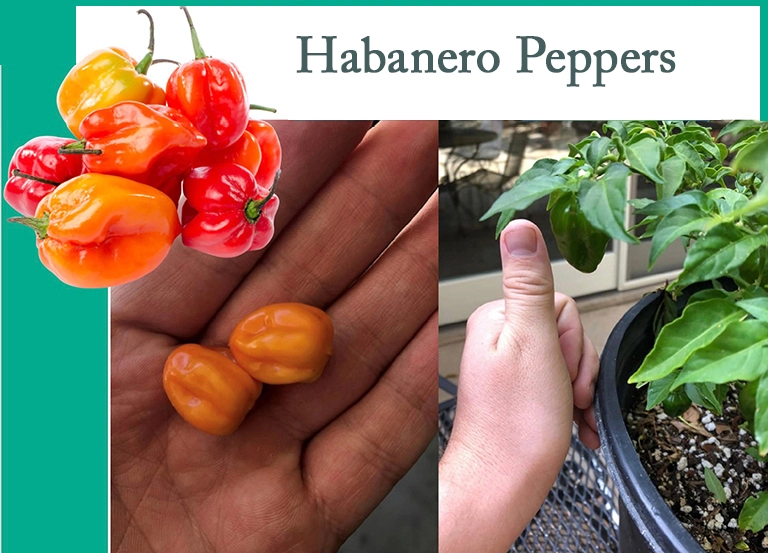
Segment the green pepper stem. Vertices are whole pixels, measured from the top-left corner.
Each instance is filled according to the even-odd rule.
[[[60,185],[61,183],[43,178],[34,176],[20,171],[17,169],[12,169],[12,176],[19,177],[35,181],[42,183],[51,185],[56,186]]]
[[[142,75],[146,75],[148,70],[152,63],[152,59],[154,54],[154,22],[152,16],[144,9],[140,9],[136,13],[146,15],[149,20],[150,26],[150,36],[147,54],[140,61],[135,68],[138,74]]]
[[[29,217],[17,217],[9,218],[7,221],[11,223],[18,223],[29,227],[33,229],[41,240],[47,238],[47,230],[50,216],[48,212],[45,212],[41,218]]]
[[[90,149],[86,148],[86,142],[84,139],[77,142],[71,143],[58,149],[58,153],[64,155],[101,155],[103,150],[97,149]]]
[[[202,59],[207,57],[205,53],[200,44],[198,36],[190,15],[187,8],[184,5],[179,8],[183,10],[187,19],[190,29],[195,57],[195,59]]]
[[[272,185],[267,196],[262,199],[257,201],[251,198],[246,203],[244,211],[247,221],[251,224],[255,224],[259,219],[263,209],[270,200],[271,200],[275,193],[277,184],[280,177],[281,172],[279,169],[276,174]]]
[[[259,105],[254,104],[250,104],[249,107],[252,110],[268,111],[269,112],[276,113],[276,109]]]

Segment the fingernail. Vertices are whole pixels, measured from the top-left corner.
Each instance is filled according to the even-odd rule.
[[[507,231],[504,238],[507,251],[510,255],[518,257],[526,257],[534,255],[537,249],[537,238],[535,230],[528,226],[522,226]]]

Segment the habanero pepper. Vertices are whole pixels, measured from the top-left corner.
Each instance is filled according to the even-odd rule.
[[[250,120],[247,126],[247,130],[256,140],[259,145],[261,153],[261,162],[255,175],[257,182],[263,186],[269,186],[274,180],[281,167],[282,156],[281,145],[275,130],[268,122],[257,120]]]
[[[261,393],[263,385],[249,376],[247,372],[237,365],[227,348],[208,348],[195,344],[186,344],[175,349],[166,360],[163,373],[163,387],[170,401],[181,417],[197,429],[214,435],[225,436],[233,433],[239,426]]]
[[[92,288],[115,286],[135,280],[151,272],[163,261],[180,230],[176,207],[166,195],[152,187],[119,177],[92,173],[87,173],[72,179],[58,187],[40,202],[35,218],[19,217],[8,220],[28,225],[36,231],[38,252],[42,263],[62,281],[75,287]]]
[[[156,187],[188,170],[196,156],[202,151],[206,143],[205,137],[177,110],[161,105],[149,105],[132,101],[126,101],[90,113],[80,124],[80,133],[85,138],[74,147],[69,146],[59,151],[73,155],[81,154],[85,168],[91,172],[120,176]]]
[[[34,138],[16,150],[9,165],[9,179],[6,184],[4,192],[5,201],[23,215],[29,217],[34,216],[39,202],[60,184],[80,175],[83,171],[82,161],[76,156],[69,156],[58,153],[59,148],[74,143],[73,139],[45,136]]]
[[[282,303],[262,307],[241,320],[230,335],[229,347],[239,366],[246,370],[254,379],[269,384],[285,384],[315,381],[320,377],[332,353],[334,332],[331,318],[323,311],[315,307],[299,303]]]
[[[145,75],[151,65],[154,52],[154,26],[152,18],[145,9],[137,12],[146,15],[150,21],[150,41],[147,53],[138,64],[124,49],[113,47],[95,51],[82,60],[71,69],[60,86],[57,96],[58,109],[69,129],[78,139],[83,137],[80,133],[80,124],[85,117],[94,110],[108,107],[122,101],[130,100],[145,103],[165,104],[165,92]]]
[[[235,143],[246,129],[250,108],[243,76],[235,65],[223,60],[207,57],[200,44],[190,15],[186,7],[182,7],[189,24],[195,56],[195,60],[183,64],[175,69],[169,78],[166,88],[167,105],[181,111],[202,133],[208,141],[209,149],[213,150],[225,148]]]
[[[194,161],[194,167],[214,166],[223,163],[235,163],[245,168],[255,176],[262,161],[262,155],[260,146],[256,139],[251,133],[246,130],[240,138],[233,144],[225,148],[217,150],[204,149]]]
[[[594,227],[586,218],[580,207],[577,194],[569,191],[563,191],[551,199],[550,222],[559,250],[569,264],[581,272],[590,273],[594,271],[602,260],[610,237],[602,231]]]
[[[247,129],[239,139],[232,145],[220,150],[211,150],[207,148],[198,156],[194,163],[194,167],[211,166],[223,163],[235,163],[248,169],[256,178],[257,182],[263,186],[268,186],[273,182],[281,164],[281,146],[275,130],[270,124],[263,121],[249,120]]]
[[[184,178],[183,189],[186,200],[182,209],[182,241],[186,246],[211,255],[228,258],[238,256],[246,252],[261,249],[267,245],[274,235],[274,218],[279,206],[279,198],[274,194],[279,174],[275,178],[271,188],[267,189],[257,183],[254,176],[242,166],[231,163],[225,163],[210,167],[197,167]]]

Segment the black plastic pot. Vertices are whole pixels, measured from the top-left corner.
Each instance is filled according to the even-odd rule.
[[[627,312],[612,331],[602,354],[596,394],[596,415],[604,457],[620,496],[619,552],[624,553],[675,553],[680,552],[703,553],[703,549],[682,525],[667,505],[646,472],[628,434],[624,420],[624,412],[632,406],[637,392],[635,386],[627,383],[629,376],[636,371],[654,344],[653,321],[662,297],[658,292],[647,296]]]

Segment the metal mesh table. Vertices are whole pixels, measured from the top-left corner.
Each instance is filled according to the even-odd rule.
[[[583,446],[574,432],[567,458],[554,486],[537,514],[509,551],[515,553],[558,553],[575,552],[582,553],[618,551],[618,530],[619,516],[617,495],[602,457],[597,453]],[[456,407],[456,386],[448,380],[440,377],[440,388],[454,397],[440,403],[438,438],[440,456],[445,449],[453,426]]]

